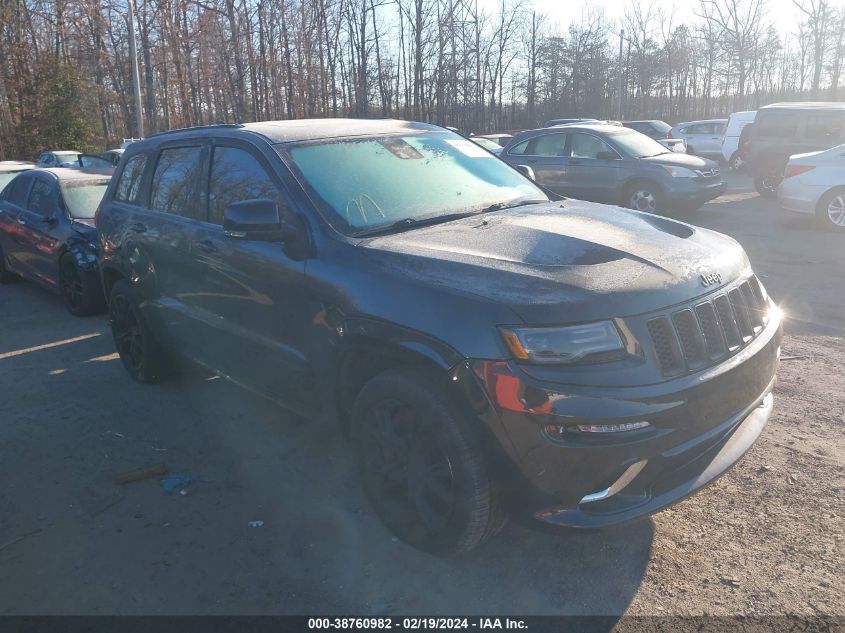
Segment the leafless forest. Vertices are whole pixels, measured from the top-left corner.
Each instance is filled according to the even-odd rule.
[[[796,0],[801,21],[785,25],[763,0],[698,0],[694,19],[685,23],[646,0],[630,0],[620,21],[588,8],[562,31],[522,0],[499,0],[497,4],[475,0],[138,0],[130,23],[131,0],[25,0],[0,0],[0,158],[29,157],[45,145],[96,149],[113,146],[123,137],[136,134],[129,47],[129,24],[135,27],[145,133],[204,123],[325,116],[386,116],[426,120],[474,132],[530,127],[551,116],[652,117],[670,121],[719,115],[784,99],[840,99],[845,42],[845,7],[830,0]]]

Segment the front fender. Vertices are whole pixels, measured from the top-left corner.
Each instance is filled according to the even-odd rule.
[[[463,361],[463,356],[456,350],[447,344],[435,338],[418,331],[388,322],[364,317],[352,317],[344,320],[343,324],[344,336],[355,337],[362,337],[373,340],[394,348],[399,348],[409,353],[425,357],[444,370],[450,369]]]
[[[68,241],[66,252],[71,254],[74,258],[80,270],[93,272],[98,270],[97,259],[97,248],[92,246],[86,239],[82,237],[72,238]]]

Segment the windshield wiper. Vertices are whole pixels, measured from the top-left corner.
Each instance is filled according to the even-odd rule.
[[[528,205],[535,204],[541,204],[549,201],[547,200],[540,200],[532,199],[530,200],[518,200],[506,203],[502,202],[492,204],[484,208],[479,212],[486,213]]]
[[[351,237],[364,237],[387,233],[398,232],[404,230],[437,224],[475,215],[477,212],[462,212],[458,213],[430,217],[416,218],[410,217],[402,219],[387,225],[381,225],[368,229],[352,233]]]
[[[506,203],[495,203],[479,210],[419,218],[409,217],[384,225],[380,225],[349,234],[353,237],[366,237],[395,232],[443,223],[475,215],[532,204],[538,204],[548,202],[547,200],[532,200],[519,200]]]

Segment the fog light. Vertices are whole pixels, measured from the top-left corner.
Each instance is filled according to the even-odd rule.
[[[619,424],[583,425],[578,425],[574,427],[577,431],[587,433],[613,433],[630,431],[645,428],[651,426],[649,422],[645,421],[635,422]]]
[[[616,424],[586,425],[574,425],[568,426],[553,424],[549,424],[543,427],[544,434],[551,440],[564,440],[568,429],[569,432],[576,431],[582,433],[614,433],[630,431],[646,428],[651,426],[650,422],[644,421]]]

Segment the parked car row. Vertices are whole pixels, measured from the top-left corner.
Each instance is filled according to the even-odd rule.
[[[727,186],[718,163],[700,157],[672,152],[646,135],[628,127],[600,124],[569,124],[524,132],[516,135],[500,155],[503,160],[529,174],[543,187],[557,194],[579,199],[619,205],[646,212],[690,212],[723,193]]]
[[[748,160],[754,178],[755,186],[761,196],[775,198],[790,156],[810,152],[822,151],[845,143],[845,103],[808,102],[804,103],[778,103],[766,106],[758,110],[749,139]]]
[[[358,455],[364,487],[376,513],[400,539],[443,556],[468,552],[496,533],[513,511],[555,526],[606,527],[657,512],[707,485],[734,465],[758,438],[771,414],[781,338],[780,316],[737,242],[714,232],[650,214],[560,197],[519,172],[549,173],[549,183],[592,179],[596,198],[608,195],[596,180],[612,180],[619,186],[655,180],[668,188],[647,190],[665,199],[675,186],[706,198],[723,185],[709,160],[669,152],[648,137],[620,126],[590,124],[537,130],[514,139],[504,162],[469,140],[437,126],[401,121],[340,119],[217,125],[158,134],[128,147],[112,177],[77,169],[39,169],[20,172],[0,193],[1,282],[19,273],[61,292],[69,308],[79,315],[106,298],[114,343],[125,370],[138,382],[162,381],[176,370],[175,357],[192,360],[350,438]],[[640,184],[634,207],[653,208]]]

